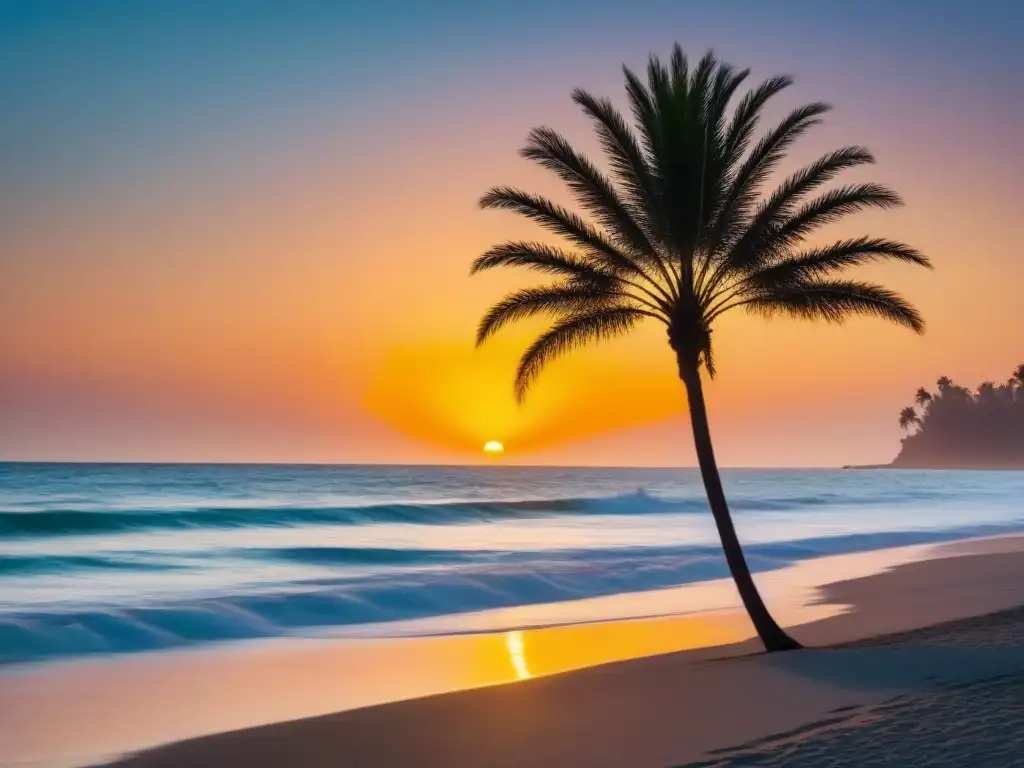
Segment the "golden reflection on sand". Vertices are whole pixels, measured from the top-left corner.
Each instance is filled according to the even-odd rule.
[[[691,616],[632,621],[598,623],[547,628],[508,634],[510,644],[512,634],[520,635],[519,648],[525,664],[524,643],[529,642],[529,675],[533,677],[559,673],[599,664],[744,640],[752,635],[748,619],[740,612],[720,611]]]
[[[527,664],[525,654],[525,647],[522,631],[517,630],[506,633],[506,645],[508,649],[510,659],[517,678],[521,680],[531,677]]]

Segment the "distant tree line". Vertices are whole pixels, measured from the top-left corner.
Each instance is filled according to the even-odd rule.
[[[976,391],[958,385],[945,376],[936,381],[937,391],[931,392],[922,387],[915,394],[914,405],[904,408],[899,415],[899,424],[907,433],[893,465],[907,467],[1024,468],[1024,363],[1018,367],[1003,385],[990,381],[980,384]]]

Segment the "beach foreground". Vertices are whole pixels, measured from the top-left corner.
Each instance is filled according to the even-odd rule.
[[[760,760],[838,739],[855,724],[862,740],[866,723],[885,732],[870,739],[893,740],[892,723],[911,719],[915,728],[943,729],[950,695],[960,713],[976,712],[987,729],[1021,727],[1019,682],[1024,656],[1024,614],[1010,612],[1024,604],[1024,537],[1008,536],[814,559],[758,578],[777,614],[813,650],[772,656],[758,654],[747,619],[736,609],[711,609],[736,599],[730,582],[709,582],[672,589],[464,617],[462,634],[243,642],[202,649],[8,667],[0,676],[0,765],[52,768],[113,763],[124,766],[529,765],[684,765],[734,748]],[[972,705],[974,691],[985,689],[986,711]],[[993,714],[991,701],[1017,701]],[[1007,744],[981,731],[992,747]],[[497,632],[495,625],[524,628]]]
[[[200,738],[142,753],[117,764],[125,767],[218,766],[452,765],[459,766],[663,766],[693,764],[728,765],[733,758],[764,765],[858,765],[878,755],[913,755],[918,764],[972,765],[1011,765],[1019,758],[1024,722],[1024,609],[1024,554],[1020,537],[943,546],[937,559],[907,564],[889,572],[830,585],[822,592],[825,601],[853,605],[853,611],[800,627],[796,635],[821,649],[766,657],[745,643],[616,663],[514,684],[430,697]]]

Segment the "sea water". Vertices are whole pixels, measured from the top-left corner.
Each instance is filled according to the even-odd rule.
[[[473,612],[657,589],[728,576],[698,473],[691,469],[652,469],[366,466],[0,464],[0,664],[100,653],[124,653],[253,638],[389,633],[387,629],[418,618],[466,616]],[[1024,472],[725,470],[723,474],[735,521],[753,571],[764,572],[818,556],[1024,530]]]

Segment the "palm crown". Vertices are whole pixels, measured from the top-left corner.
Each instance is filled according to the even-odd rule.
[[[919,423],[920,421],[915,409],[912,407],[904,407],[900,413],[899,418],[899,426],[903,429],[908,430],[911,425]]]
[[[920,387],[915,394],[914,400],[917,405],[924,406],[933,400],[931,393],[923,387]]]
[[[561,237],[569,248],[533,242],[507,242],[489,250],[475,261],[472,272],[503,266],[523,266],[560,279],[555,283],[516,291],[491,308],[478,326],[478,344],[510,322],[536,315],[552,316],[554,323],[523,353],[516,377],[516,395],[521,399],[546,362],[577,346],[625,332],[643,318],[664,322],[682,374],[704,368],[714,376],[712,333],[715,320],[729,310],[741,308],[767,316],[781,314],[839,323],[856,314],[876,315],[921,333],[923,318],[903,298],[882,286],[842,276],[848,269],[874,260],[895,260],[930,267],[925,256],[901,242],[871,237],[850,238],[824,246],[808,246],[808,237],[823,226],[862,209],[894,207],[902,202],[896,192],[876,183],[859,183],[821,190],[842,171],[875,161],[867,149],[854,145],[831,152],[786,178],[768,195],[762,189],[792,144],[830,109],[818,102],[797,108],[774,127],[755,138],[764,105],[793,82],[787,77],[773,77],[747,92],[729,109],[749,70],[737,70],[707,53],[693,69],[677,45],[667,66],[652,56],[645,81],[624,67],[633,128],[609,101],[577,89],[572,97],[594,124],[611,173],[604,172],[548,127],[533,130],[521,154],[553,171],[569,186],[584,216],[539,196],[508,187],[493,188],[480,200],[483,207],[515,211]]]

